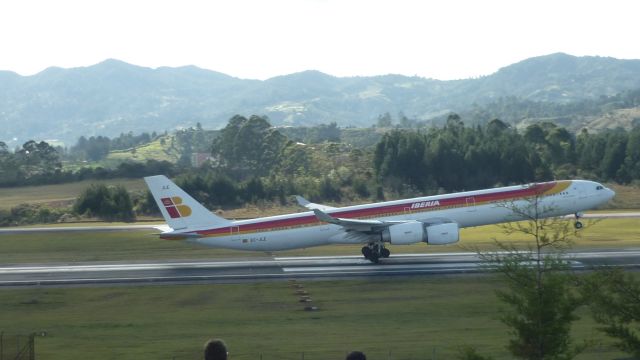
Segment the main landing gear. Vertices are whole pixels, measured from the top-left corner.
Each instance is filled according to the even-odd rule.
[[[362,247],[362,253],[366,259],[374,263],[378,263],[380,258],[388,258],[390,255],[390,251],[386,248],[385,248],[383,243],[371,243],[366,246]]]
[[[577,229],[578,230],[583,228],[583,223],[580,221],[579,220],[583,215],[583,213],[579,212],[577,213],[575,213],[575,218],[576,220],[574,224],[575,229]]]

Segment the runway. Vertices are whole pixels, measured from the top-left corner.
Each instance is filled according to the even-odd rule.
[[[0,228],[0,235],[23,234],[46,233],[52,233],[95,232],[110,232],[134,230],[156,230],[163,231],[170,228],[165,224],[161,224],[147,224],[125,225],[111,225],[89,226],[61,226],[39,227],[14,227]]]
[[[483,265],[475,253],[427,253],[425,254],[397,254],[388,259],[384,259],[378,264],[373,264],[359,256],[295,257],[274,257],[257,260],[248,259],[209,261],[190,261],[186,262],[168,261],[129,263],[94,263],[88,264],[9,266],[0,267],[0,287],[22,287],[122,285],[161,284],[229,283],[240,282],[273,281],[291,279],[342,279],[367,277],[436,275],[441,274],[473,274],[491,271],[485,264]],[[595,266],[614,265],[630,268],[640,268],[640,248],[599,251],[579,251],[568,253],[567,257],[573,269],[580,270],[589,269]]]

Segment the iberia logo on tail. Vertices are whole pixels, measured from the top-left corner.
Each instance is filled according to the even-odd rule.
[[[187,217],[191,215],[192,211],[190,207],[186,205],[182,205],[182,198],[177,196],[169,198],[162,198],[161,200],[164,206],[171,218]]]

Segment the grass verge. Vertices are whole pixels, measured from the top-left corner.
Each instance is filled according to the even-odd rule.
[[[0,264],[64,262],[111,261],[126,261],[168,259],[213,259],[251,257],[255,258],[264,257],[266,253],[207,248],[180,241],[168,241],[159,239],[153,235],[153,229],[116,232],[85,232],[17,234],[0,235]],[[636,247],[640,245],[640,219],[634,218],[617,219],[612,218],[603,220],[579,232],[580,237],[576,239],[574,248],[615,248]],[[406,253],[472,251],[477,248],[484,250],[494,249],[494,239],[525,245],[530,240],[520,234],[506,236],[497,225],[480,227],[461,229],[461,240],[458,245],[444,246],[428,246],[424,244],[417,244],[406,246],[388,246],[393,253]],[[278,256],[360,255],[360,246],[333,245],[273,253]]]
[[[360,349],[373,359],[404,359],[453,359],[461,345],[475,346],[482,353],[501,359],[510,358],[504,349],[509,336],[508,331],[498,320],[500,306],[496,303],[494,291],[500,287],[500,281],[495,276],[444,276],[336,281],[313,281],[302,283],[320,311],[305,312],[293,290],[286,282],[138,287],[11,290],[0,290],[0,323],[4,331],[23,333],[47,331],[47,336],[36,338],[37,357],[45,359],[196,359],[202,357],[202,345],[210,337],[222,337],[229,346],[232,360],[260,359],[267,360],[301,359],[303,351],[305,360],[341,359],[347,350]],[[611,350],[608,340],[596,332],[589,316],[584,315],[574,326],[575,339],[596,341],[596,345],[578,359],[612,358],[621,354]]]
[[[139,191],[146,190],[146,186],[143,179],[112,179],[108,180],[88,180],[77,182],[62,184],[34,186],[7,188],[0,188],[0,209],[9,209],[20,204],[46,204],[53,207],[71,205],[80,194],[84,190],[92,184],[123,185],[128,191]]]

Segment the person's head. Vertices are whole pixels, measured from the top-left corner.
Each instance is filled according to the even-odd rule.
[[[205,344],[204,353],[204,360],[226,360],[228,352],[225,344],[222,340],[218,339],[211,339]]]
[[[366,360],[366,358],[365,354],[359,351],[353,351],[347,355],[346,360]]]

